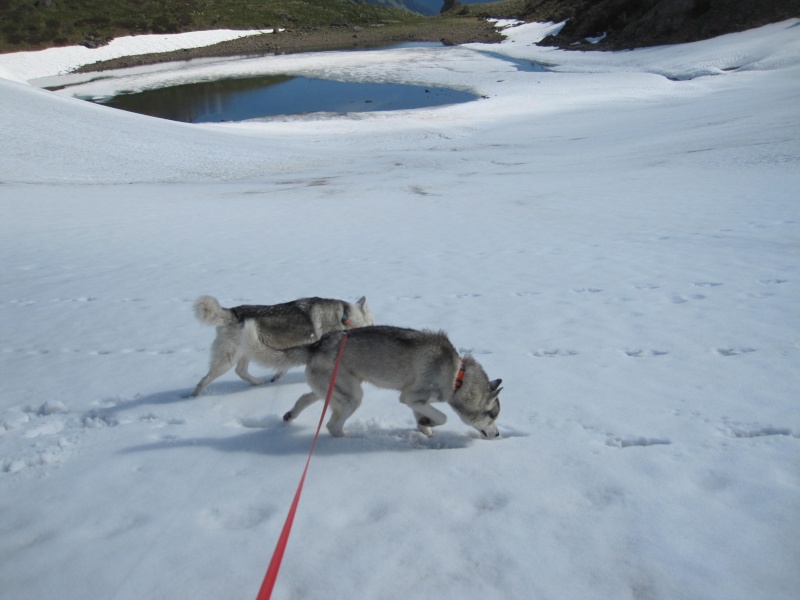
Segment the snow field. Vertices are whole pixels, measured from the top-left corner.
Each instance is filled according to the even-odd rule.
[[[581,598],[794,599],[798,585],[798,314],[798,65],[796,21],[696,44],[614,54],[556,52],[531,45],[547,26],[517,26],[502,46],[310,55],[189,67],[182,78],[287,68],[309,73],[464,85],[488,97],[467,105],[383,115],[310,117],[196,127],[129,115],[2,79],[0,219],[0,366],[0,584],[16,598],[255,597],[291,500],[318,420],[314,409],[287,427],[279,418],[306,388],[300,369],[276,383],[253,388],[229,372],[197,399],[186,398],[206,369],[213,330],[195,322],[190,305],[199,294],[215,294],[224,305],[279,302],[313,294],[354,300],[366,294],[378,322],[446,330],[459,351],[473,353],[491,376],[504,378],[499,441],[481,441],[452,414],[430,441],[413,430],[413,420],[392,392],[370,388],[341,440],[322,433],[276,590],[276,598]],[[521,71],[503,56],[549,64],[552,72]],[[135,83],[140,75],[128,73],[104,83],[106,90]],[[56,63],[21,80],[57,75]],[[718,75],[692,78],[700,67]]]

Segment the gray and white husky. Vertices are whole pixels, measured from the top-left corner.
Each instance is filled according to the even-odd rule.
[[[490,440],[500,435],[496,423],[500,409],[499,395],[501,379],[490,381],[480,364],[468,354],[462,359],[444,332],[421,331],[387,326],[372,326],[349,331],[330,404],[331,416],[326,426],[333,436],[342,436],[344,423],[360,405],[363,397],[362,383],[367,382],[379,387],[400,391],[400,401],[412,409],[419,430],[430,438],[433,427],[446,423],[446,415],[431,405],[432,402],[447,402],[462,420]],[[293,420],[306,408],[326,395],[344,332],[334,332],[325,335],[316,343],[286,350],[293,362],[306,364],[306,379],[312,391],[301,396],[283,418],[286,422]]]
[[[273,367],[278,370],[270,381],[276,381],[288,368],[302,364],[290,360],[284,349],[316,341],[328,332],[372,325],[374,320],[364,296],[354,304],[341,300],[312,297],[274,305],[243,305],[231,308],[223,308],[216,299],[210,296],[201,296],[194,303],[195,315],[201,323],[218,327],[216,337],[212,344],[209,372],[198,383],[191,396],[197,396],[211,382],[225,373],[236,363],[236,375],[253,385],[260,385],[263,381],[247,373],[250,360],[267,367]]]

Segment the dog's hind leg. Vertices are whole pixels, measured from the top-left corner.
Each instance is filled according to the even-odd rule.
[[[287,422],[294,420],[301,412],[320,399],[315,392],[308,392],[299,398],[292,409],[284,414],[283,420]]]
[[[208,373],[200,381],[191,395],[195,397],[199,395],[203,389],[216,379],[228,371],[241,356],[237,342],[238,330],[226,327],[217,327],[217,335],[213,343],[212,342],[210,365]]]
[[[263,381],[253,376],[248,373],[249,359],[245,356],[240,358],[237,364],[235,371],[238,376],[252,385],[256,386],[261,385]]]
[[[205,387],[209,385],[213,381],[225,373],[231,368],[233,361],[231,360],[223,363],[221,362],[215,362],[210,368],[209,372],[200,381],[191,395],[194,397],[198,396]]]
[[[346,421],[358,408],[361,404],[363,397],[363,391],[360,384],[353,382],[348,382],[347,391],[342,387],[336,386],[331,402],[331,416],[326,426],[331,435],[338,437],[344,437],[343,427]]]

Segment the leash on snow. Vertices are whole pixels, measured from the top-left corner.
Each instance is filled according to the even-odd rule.
[[[256,600],[269,600],[274,586],[276,582],[278,574],[302,491],[312,455],[314,451],[325,415],[330,402],[346,342],[349,334],[345,332],[341,342],[319,422],[302,475],[271,560]]]

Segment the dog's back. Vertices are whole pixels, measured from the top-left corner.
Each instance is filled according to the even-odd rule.
[[[247,323],[247,328],[251,335],[257,336],[258,344],[274,349],[283,349],[294,346],[311,343],[317,339],[316,329],[311,315],[309,299],[302,299],[298,301],[266,306],[252,306],[248,305],[236,307],[232,310],[239,320]],[[324,331],[334,330],[329,328]]]
[[[231,309],[240,321],[252,320],[256,332],[261,343],[272,348],[281,350],[295,346],[312,343],[328,332],[339,331],[372,324],[372,316],[363,297],[356,305],[341,300],[312,297],[270,306],[242,306]]]
[[[452,385],[460,364],[458,353],[443,331],[437,332],[385,326],[373,326],[353,330],[348,334],[347,351],[342,358],[342,366],[357,379],[380,387],[400,390],[410,388],[427,387],[433,390],[452,390]],[[328,370],[328,366],[337,353],[340,335],[329,335],[324,337],[317,350],[313,352],[308,367]]]

